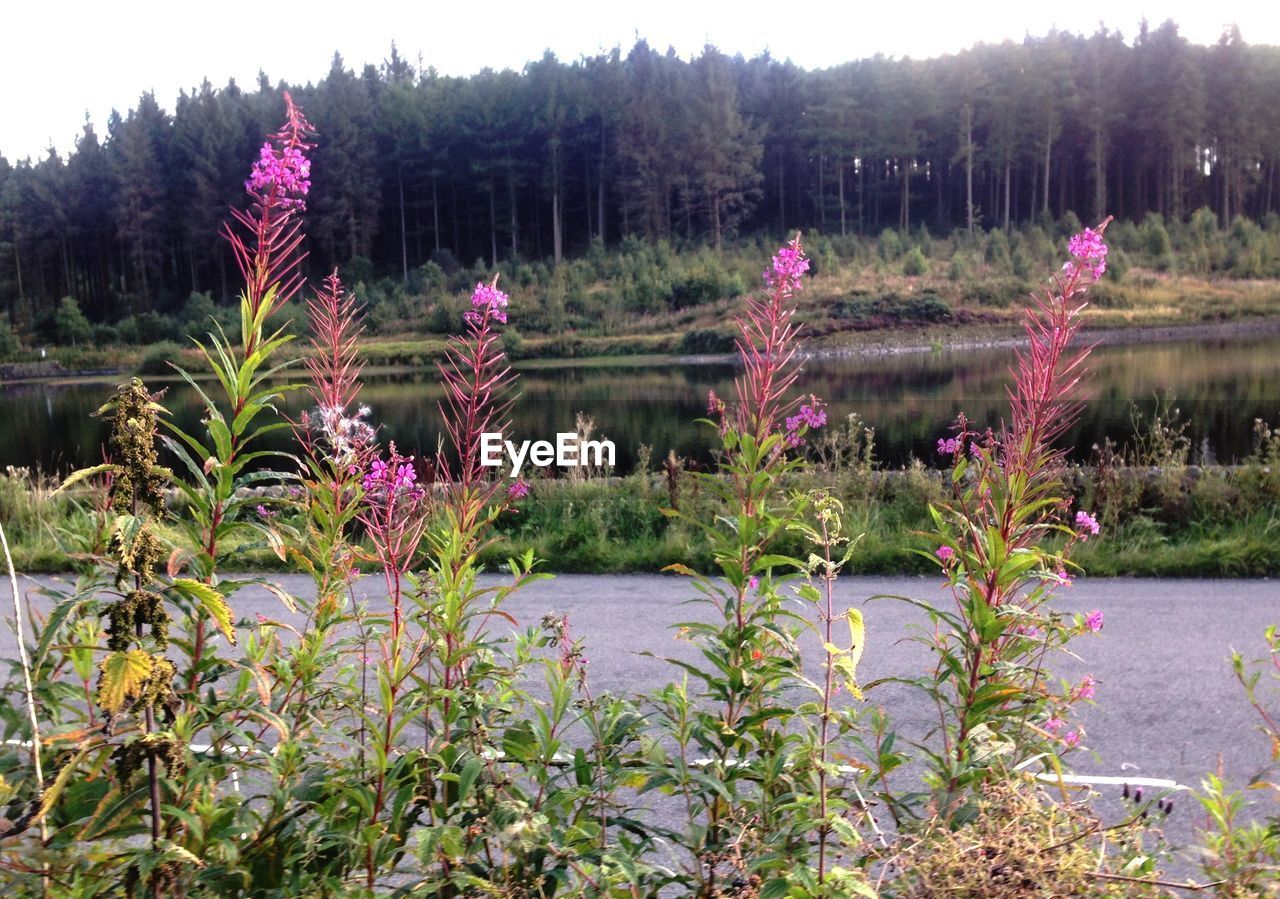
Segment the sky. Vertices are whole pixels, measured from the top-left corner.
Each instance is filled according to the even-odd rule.
[[[206,76],[217,87],[232,79],[251,87],[261,69],[275,82],[306,83],[322,79],[336,49],[352,69],[383,62],[394,40],[406,60],[433,66],[443,74],[468,75],[487,67],[519,69],[549,49],[565,62],[620,46],[626,51],[639,35],[661,51],[672,45],[682,57],[695,56],[708,41],[728,53],[752,56],[764,51],[812,70],[878,54],[921,58],[956,52],[974,44],[1045,34],[1050,28],[1092,34],[1102,23],[1131,39],[1144,16],[1155,25],[1171,17],[1192,42],[1213,43],[1228,24],[1237,24],[1249,44],[1280,44],[1280,15],[1269,2],[1181,0],[1116,0],[1100,5],[1009,0],[921,0],[872,3],[856,0],[758,3],[753,0],[644,0],[638,4],[604,0],[479,0],[361,0],[355,3],[222,0],[215,2],[128,0],[13,0],[0,17],[0,153],[11,160],[42,156],[51,144],[64,154],[72,148],[88,114],[102,137],[112,108],[127,111],[144,91],[153,91],[162,108],[171,111],[179,91],[195,89]]]

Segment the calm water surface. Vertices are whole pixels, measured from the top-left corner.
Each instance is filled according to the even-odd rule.
[[[1078,458],[1087,458],[1090,447],[1108,437],[1122,443],[1131,440],[1133,407],[1151,413],[1158,398],[1172,392],[1197,448],[1205,446],[1218,461],[1230,462],[1250,452],[1254,418],[1280,423],[1280,337],[1253,340],[1236,338],[1096,348],[1085,390],[1089,406],[1065,440]],[[619,471],[629,471],[641,443],[652,447],[655,460],[671,450],[706,462],[715,435],[693,421],[704,414],[708,389],[730,396],[735,368],[727,364],[622,364],[523,368],[514,418],[515,439],[551,439],[557,431],[572,430],[577,411],[594,419],[597,434],[616,442]],[[1005,396],[1013,350],[997,349],[815,359],[807,361],[799,386],[829,401],[833,421],[854,411],[876,430],[876,455],[887,464],[900,465],[914,456],[936,463],[933,446],[961,409],[975,422],[997,424],[1007,408]],[[0,385],[0,465],[23,465],[58,471],[97,463],[107,428],[91,415],[111,393],[110,383]],[[439,390],[433,371],[367,377],[363,396],[386,435],[407,452],[435,448],[440,431]],[[182,428],[199,428],[199,414],[191,388],[169,381],[165,402]],[[289,409],[300,412],[301,394],[294,394]],[[284,446],[289,438],[281,431],[277,445]]]

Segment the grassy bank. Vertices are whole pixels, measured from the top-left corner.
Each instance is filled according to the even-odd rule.
[[[1014,336],[1022,302],[1061,258],[1066,237],[1080,226],[1069,219],[1016,229],[934,236],[924,229],[902,232],[887,229],[878,235],[805,235],[812,266],[797,314],[812,349],[848,349],[866,345],[955,345]],[[511,325],[504,333],[504,346],[512,359],[569,359],[659,354],[718,354],[732,351],[733,320],[772,243],[744,240],[717,253],[707,247],[629,240],[613,248],[596,247],[583,257],[553,265],[546,261],[510,260],[502,264],[502,282],[511,295]],[[1106,276],[1092,291],[1085,325],[1095,331],[1157,328],[1273,318],[1280,314],[1280,216],[1261,225],[1242,219],[1222,230],[1212,215],[1197,214],[1188,222],[1116,222],[1107,230],[1112,249]],[[47,358],[68,371],[103,370],[166,373],[171,360],[199,367],[186,335],[205,333],[212,319],[237,334],[236,309],[197,292],[177,310],[131,314],[119,322],[92,324],[81,317],[73,334],[51,320],[0,340],[0,363],[25,365]],[[367,310],[361,351],[369,365],[422,366],[439,357],[475,283],[493,273],[447,260],[411,271],[407,279],[372,279],[364,268],[344,273]],[[275,323],[300,328],[306,317],[296,303],[280,312]],[[301,352],[302,341],[285,351]]]
[[[1280,575],[1280,467],[1261,458],[1237,468],[1106,466],[1070,470],[1067,477],[1080,507],[1092,510],[1103,524],[1102,534],[1079,547],[1075,556],[1089,576],[1239,577]],[[673,481],[654,475],[592,481],[538,480],[518,510],[500,521],[497,541],[485,551],[486,561],[494,567],[527,548],[565,572],[604,573],[657,571],[677,561],[709,569],[710,561],[702,535],[662,512],[674,502],[708,520],[719,511],[692,475],[681,472]],[[864,533],[850,570],[862,574],[936,573],[936,566],[917,552],[933,549],[918,533],[930,527],[927,505],[944,501],[940,472],[917,467],[892,472],[858,468],[817,471],[794,483],[795,489],[826,486],[845,502],[851,533]],[[91,491],[54,496],[52,482],[13,470],[0,476],[0,515],[8,528],[18,568],[32,573],[67,571],[106,547],[100,499]],[[265,545],[244,547],[240,557],[251,568],[276,571],[285,567]],[[802,551],[797,537],[778,549],[793,553]],[[287,510],[277,520],[286,527],[291,520]]]

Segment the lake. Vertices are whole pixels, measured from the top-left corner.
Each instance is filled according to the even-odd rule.
[[[1149,415],[1160,397],[1173,395],[1196,448],[1206,447],[1212,459],[1227,463],[1250,452],[1255,417],[1280,424],[1280,337],[1275,336],[1104,346],[1095,349],[1084,394],[1089,403],[1079,422],[1063,439],[1077,459],[1088,459],[1091,447],[1108,437],[1122,444],[1132,439],[1134,407]],[[553,439],[556,431],[572,431],[577,411],[595,420],[596,434],[616,442],[620,474],[631,470],[640,444],[651,446],[655,463],[670,449],[703,462],[709,459],[715,433],[693,421],[704,414],[708,389],[731,397],[735,367],[726,363],[619,362],[530,366],[521,369],[513,439]],[[976,423],[996,425],[1008,406],[1005,398],[1012,348],[814,358],[806,362],[800,388],[828,400],[832,423],[854,411],[876,429],[876,458],[896,467],[915,457],[938,464],[933,447],[961,409]],[[0,465],[34,466],[58,472],[97,463],[107,428],[91,415],[112,392],[111,381],[9,384],[0,387]],[[442,394],[432,371],[367,376],[363,395],[386,439],[394,439],[404,453],[435,448],[440,430],[437,403]],[[199,427],[194,392],[178,381],[153,379],[151,387],[168,386],[164,401],[184,429]],[[291,411],[300,411],[300,392],[290,402]]]

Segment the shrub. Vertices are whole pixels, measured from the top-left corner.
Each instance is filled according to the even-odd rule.
[[[928,270],[928,263],[926,258],[920,247],[916,246],[909,251],[903,261],[903,271],[905,276],[912,277],[917,277],[925,274]]]
[[[16,330],[12,327],[7,313],[0,313],[0,361],[10,361],[16,358],[21,350],[21,343]]]
[[[162,341],[149,348],[138,364],[138,373],[152,375],[171,375],[175,373],[175,367],[181,362],[183,354],[183,347],[175,342],[171,341]]]
[[[693,355],[714,355],[732,352],[735,347],[735,336],[730,332],[706,329],[691,330],[684,334],[679,345],[679,350],[682,354]]]
[[[76,300],[71,297],[63,297],[54,314],[54,326],[56,341],[61,345],[75,346],[90,340],[92,336],[92,326],[82,312]]]

